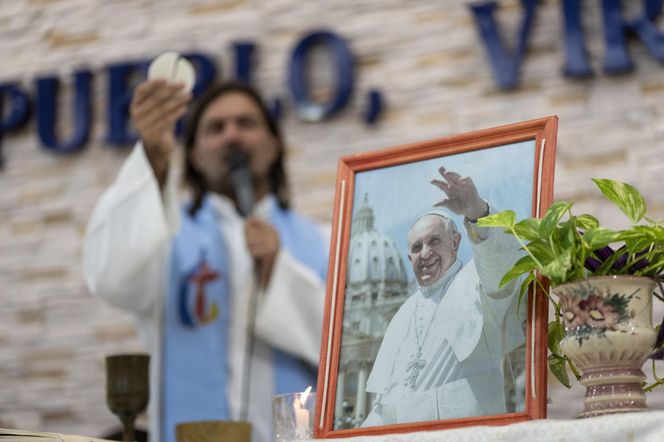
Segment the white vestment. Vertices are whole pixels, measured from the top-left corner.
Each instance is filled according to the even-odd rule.
[[[383,425],[505,413],[504,377],[502,371],[503,356],[524,343],[522,320],[517,315],[518,284],[516,280],[499,289],[499,282],[505,272],[519,258],[518,243],[511,237],[495,230],[480,229],[466,220],[465,224],[471,241],[474,258],[463,267],[458,259],[443,277],[434,284],[434,290],[418,290],[405,301],[392,319],[387,329],[367,383],[367,392],[376,393],[375,405],[362,426]]]
[[[84,247],[84,265],[86,281],[91,293],[130,313],[135,317],[139,330],[152,359],[150,366],[150,439],[154,442],[160,441],[159,409],[160,399],[163,314],[170,254],[170,242],[180,225],[180,204],[177,179],[172,167],[162,194],[140,141],[122,167],[115,182],[100,199],[88,224]],[[272,440],[271,417],[271,403],[273,388],[271,358],[265,354],[273,346],[317,366],[320,346],[325,288],[322,280],[310,269],[298,261],[282,248],[277,255],[268,287],[259,294],[255,327],[257,342],[254,348],[248,416],[252,424],[253,441],[266,442]],[[253,264],[246,248],[243,223],[229,199],[210,194],[221,221],[221,233],[229,248],[231,288],[230,345],[227,399],[232,420],[239,419],[246,345],[250,293],[255,287]],[[255,210],[255,216],[266,218],[270,204],[274,203],[271,197],[260,201]],[[329,242],[329,235],[321,232],[322,239]],[[307,318],[300,322],[292,318]]]

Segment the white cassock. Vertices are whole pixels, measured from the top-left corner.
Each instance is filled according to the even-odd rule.
[[[84,248],[84,264],[86,281],[91,292],[133,315],[153,361],[150,365],[150,437],[152,441],[160,441],[159,411],[157,407],[160,402],[162,336],[165,288],[169,264],[170,241],[180,225],[180,203],[177,180],[172,168],[162,194],[142,146],[139,142],[122,167],[116,180],[99,201],[88,224]],[[251,373],[251,394],[248,413],[255,442],[272,440],[271,411],[273,375],[269,357],[259,354],[275,347],[317,366],[321,335],[325,287],[320,278],[311,270],[296,260],[285,249],[280,249],[275,261],[269,286],[260,294],[255,329],[258,343],[255,347]],[[239,419],[246,344],[250,293],[254,289],[253,264],[246,248],[243,223],[229,199],[213,196],[214,206],[222,222],[219,227],[229,249],[231,268],[232,313],[230,317],[230,348],[227,398],[232,419]],[[264,219],[268,201],[264,199],[256,207],[255,214]],[[322,232],[322,238],[329,241],[329,236]],[[303,322],[292,318],[306,318]]]
[[[465,226],[471,241],[474,258],[464,266],[457,260],[443,277],[431,287],[420,289],[406,300],[392,319],[387,329],[367,383],[367,392],[377,393],[373,407],[363,426],[383,425],[505,413],[506,406],[502,368],[503,356],[524,343],[522,320],[517,315],[518,284],[516,280],[499,289],[500,279],[519,257],[518,244],[513,238],[495,229],[479,228],[466,220]]]

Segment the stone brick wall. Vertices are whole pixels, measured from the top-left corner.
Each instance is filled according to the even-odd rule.
[[[664,216],[664,193],[659,179],[664,170],[664,67],[651,58],[638,41],[631,45],[636,71],[614,78],[601,73],[603,46],[599,2],[586,2],[583,13],[588,45],[596,77],[581,81],[562,77],[562,23],[557,0],[541,1],[529,51],[522,67],[522,88],[508,93],[497,91],[465,0],[333,0],[323,1],[282,0],[5,0],[0,3],[0,83],[20,80],[29,91],[37,76],[58,75],[65,84],[59,125],[66,135],[70,110],[67,94],[73,70],[86,65],[94,71],[95,116],[91,142],[83,152],[68,156],[56,156],[40,148],[34,123],[2,139],[5,162],[0,179],[0,426],[101,436],[117,424],[104,403],[103,357],[110,353],[142,349],[130,318],[94,299],[86,291],[81,269],[81,240],[94,203],[113,178],[128,151],[105,147],[105,66],[112,62],[149,58],[167,50],[204,52],[217,60],[226,78],[233,69],[229,44],[240,39],[257,42],[255,82],[268,97],[283,97],[286,105],[284,127],[289,146],[289,166],[298,208],[323,221],[330,221],[337,156],[555,114],[560,118],[555,192],[558,199],[575,199],[580,209],[598,211],[601,217],[618,227],[622,221],[616,212],[601,200],[588,178],[602,176],[628,181],[644,191],[654,216]],[[294,44],[304,32],[315,29],[330,29],[348,41],[357,60],[356,90],[350,105],[341,115],[323,123],[309,124],[298,121],[286,96],[287,62]],[[359,118],[369,88],[381,89],[388,107],[379,125],[368,128]],[[500,21],[512,42],[521,18],[517,0],[501,1]],[[553,416],[571,416],[579,410],[563,406],[563,397],[554,386]],[[325,92],[326,70],[319,67],[313,70],[320,94]],[[663,406],[660,391],[650,401]],[[579,397],[578,387],[570,394]]]

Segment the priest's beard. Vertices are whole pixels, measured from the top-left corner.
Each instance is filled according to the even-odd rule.
[[[205,190],[230,198],[237,204],[236,192],[230,174],[232,163],[231,157],[235,153],[243,151],[243,145],[238,142],[228,142],[215,152],[208,152],[207,157],[198,157],[198,168],[203,178]],[[255,179],[247,157],[245,166],[251,176],[252,185]]]
[[[236,199],[235,190],[233,185],[230,179],[228,172],[227,172],[216,179],[206,179],[206,185],[208,190],[215,193],[225,196],[235,201]]]
[[[228,168],[223,173],[213,179],[205,178],[207,190],[229,198],[237,207],[238,202],[235,185],[233,185]],[[259,198],[269,191],[269,187],[265,178],[259,177],[252,171],[250,169],[251,181],[251,185],[255,199]]]

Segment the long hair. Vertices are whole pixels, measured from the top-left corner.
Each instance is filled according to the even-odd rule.
[[[271,192],[275,195],[279,205],[283,209],[288,209],[290,205],[290,193],[285,166],[285,148],[279,127],[272,117],[265,104],[256,90],[246,84],[237,82],[226,82],[213,86],[197,99],[187,119],[184,134],[185,160],[185,181],[192,191],[192,203],[189,209],[190,215],[194,216],[202,204],[205,194],[209,191],[204,176],[194,165],[192,157],[193,149],[196,143],[196,137],[202,114],[213,101],[229,93],[241,93],[254,102],[258,108],[270,133],[277,140],[278,155],[268,173],[270,188]]]

